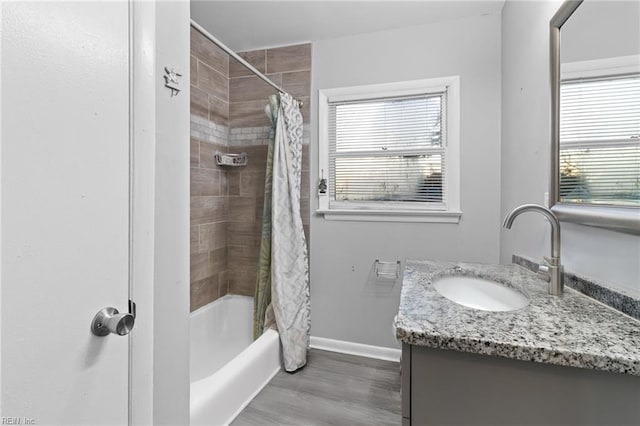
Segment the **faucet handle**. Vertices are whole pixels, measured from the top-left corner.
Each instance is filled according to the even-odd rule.
[[[538,267],[538,271],[537,273],[540,278],[546,281],[550,281],[550,270],[549,266],[550,266],[547,262],[547,258],[544,258],[543,263],[539,264]]]
[[[538,276],[546,281],[551,281],[551,269],[559,267],[559,259],[554,257],[548,258],[550,257],[543,256],[543,261],[538,266]]]

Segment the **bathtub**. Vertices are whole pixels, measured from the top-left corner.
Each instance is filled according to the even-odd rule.
[[[227,295],[193,312],[190,318],[190,371],[191,377],[190,394],[190,425],[225,425],[231,422],[281,368],[280,346],[278,333],[270,329],[254,342],[252,338],[253,297]]]

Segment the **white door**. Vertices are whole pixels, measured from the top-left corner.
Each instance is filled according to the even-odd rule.
[[[128,424],[128,359],[129,337],[113,335],[98,338],[90,333],[90,321],[101,308],[111,306],[123,311],[128,310],[129,248],[129,4],[125,1],[79,2],[30,2],[4,1],[2,5],[2,120],[1,185],[2,195],[2,292],[1,297],[2,355],[2,418],[17,418],[25,425],[31,420],[37,424]]]

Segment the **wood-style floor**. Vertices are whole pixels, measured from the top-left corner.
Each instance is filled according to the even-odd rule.
[[[307,365],[301,370],[293,374],[281,371],[274,378],[240,414],[233,422],[232,426],[275,425],[350,425],[376,426],[391,425],[397,426],[401,424],[400,383],[400,368],[398,363],[311,349],[308,355]]]

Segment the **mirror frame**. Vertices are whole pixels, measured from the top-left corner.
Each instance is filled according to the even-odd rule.
[[[640,208],[617,206],[583,205],[560,203],[559,198],[560,172],[560,143],[559,139],[560,131],[560,80],[561,74],[560,51],[560,30],[563,25],[581,4],[584,0],[565,0],[550,21],[550,76],[551,98],[551,175],[549,193],[549,205],[560,221],[568,222],[637,235],[640,235]]]

